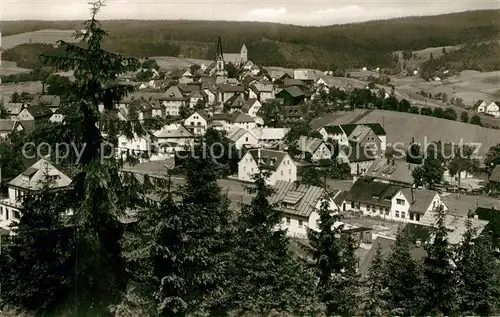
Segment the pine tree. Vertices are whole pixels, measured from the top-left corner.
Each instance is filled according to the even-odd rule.
[[[320,208],[318,212],[320,217],[319,232],[308,228],[308,237],[311,248],[311,253],[312,257],[315,262],[315,269],[318,279],[318,291],[320,299],[325,305],[327,310],[327,314],[332,314],[337,312],[337,306],[335,300],[337,296],[336,291],[332,286],[332,275],[340,273],[343,266],[342,254],[344,245],[341,237],[341,233],[343,226],[338,224],[341,218],[338,212],[332,212],[329,208],[328,199],[324,199],[321,204]]]
[[[236,310],[264,315],[274,310],[280,313],[311,313],[318,309],[318,304],[313,295],[313,277],[302,262],[291,255],[288,249],[289,240],[286,235],[286,231],[279,228],[282,217],[276,206],[269,203],[268,199],[273,193],[273,189],[266,184],[267,173],[262,171],[255,175],[255,185],[247,187],[248,192],[254,196],[250,204],[242,206],[242,211],[237,220],[231,269],[232,290],[230,302]]]
[[[343,240],[344,244],[342,256],[343,260],[343,267],[341,273],[334,277],[334,286],[337,290],[337,313],[343,316],[351,316],[357,313],[360,297],[359,293],[360,289],[360,277],[357,271],[359,261],[356,252],[360,244],[353,238],[355,237],[351,234],[344,234]]]
[[[385,272],[385,283],[389,291],[388,300],[389,309],[403,315],[411,315],[415,314],[415,302],[417,301],[419,293],[419,286],[421,282],[419,268],[412,258],[410,251],[410,243],[409,236],[400,230],[397,235],[395,244],[390,255],[386,261]]]
[[[364,316],[384,316],[387,305],[387,300],[388,290],[385,284],[385,262],[381,252],[380,245],[376,245],[376,253],[369,270],[366,282],[366,292],[364,295],[362,310]]]
[[[128,194],[133,190],[126,184],[122,182],[118,172],[120,166],[116,160],[109,156],[112,149],[104,147],[103,131],[115,131],[116,122],[103,122],[99,107],[103,105],[104,111],[116,111],[115,105],[134,88],[117,82],[118,75],[137,68],[138,61],[104,51],[101,47],[101,42],[106,34],[96,19],[96,14],[104,4],[100,1],[93,3],[91,19],[85,23],[86,33],[82,35],[81,42],[76,44],[59,41],[63,55],[41,55],[44,65],[63,71],[74,70],[75,81],[67,86],[67,99],[71,109],[64,124],[50,125],[44,132],[37,135],[51,144],[63,142],[83,150],[81,157],[73,156],[66,162],[78,170],[70,190],[50,200],[53,213],[62,215],[69,208],[74,211],[67,224],[71,229],[73,240],[71,255],[73,259],[70,266],[72,278],[64,281],[70,285],[72,291],[65,294],[74,315],[81,316],[100,316],[109,314],[109,306],[119,301],[126,284],[127,276],[121,253],[120,242],[124,229],[118,218],[125,210],[135,208]],[[133,120],[120,129],[129,136],[134,132],[140,135],[145,132],[137,121]],[[41,267],[49,265],[46,258],[39,257],[32,259]],[[50,278],[48,268],[46,273],[40,272],[40,283],[46,278]],[[51,297],[42,300],[57,306],[61,301],[51,301]],[[35,200],[42,208],[45,202]],[[42,287],[31,282],[31,288]],[[50,228],[49,224],[43,225]]]
[[[475,313],[481,316],[488,316],[498,312],[498,308],[500,303],[500,268],[494,254],[494,250],[492,243],[491,236],[487,235],[474,239],[476,232],[472,227],[470,220],[467,220],[466,224],[467,230],[464,235],[463,240],[457,251],[457,268],[460,280],[461,300],[460,311],[469,314]]]
[[[435,314],[442,314],[447,316],[456,312],[458,302],[457,277],[451,249],[447,239],[447,230],[444,223],[446,214],[442,207],[437,210],[436,219],[436,225],[433,231],[433,238],[431,242],[426,244],[426,248],[427,255],[424,260],[423,270],[424,270],[422,307],[420,315]]]

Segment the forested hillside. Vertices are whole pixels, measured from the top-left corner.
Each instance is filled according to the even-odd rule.
[[[391,67],[396,62],[391,53],[398,50],[415,50],[431,47],[474,43],[498,38],[500,28],[498,20],[500,10],[483,10],[435,16],[403,18],[369,22],[321,27],[307,27],[272,23],[207,21],[156,21],[124,20],[104,21],[103,26],[110,32],[110,36],[106,41],[105,46],[128,55],[143,56],[183,54],[183,42],[189,42],[188,58],[213,58],[217,35],[222,37],[224,50],[228,52],[238,52],[243,42],[248,46],[250,59],[259,64],[294,67],[315,67],[325,69],[368,66],[379,67]],[[59,21],[55,22],[35,21],[18,21],[3,23],[3,35],[9,35],[43,29],[81,29],[83,23],[76,21]]]

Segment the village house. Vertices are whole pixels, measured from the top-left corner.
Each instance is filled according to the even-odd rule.
[[[0,138],[3,139],[7,137],[11,132],[18,131],[23,131],[24,129],[22,125],[21,125],[19,121],[10,119],[0,119]]]
[[[333,155],[332,150],[328,146],[322,139],[316,138],[311,137],[301,136],[297,142],[298,149],[306,159],[310,159],[313,162],[326,159],[331,159]]]
[[[282,117],[284,122],[290,124],[301,122],[304,118],[304,113],[305,109],[303,106],[299,105],[296,105],[292,106],[284,106],[282,109]]]
[[[500,107],[499,109],[500,102],[496,101],[492,101],[491,103],[487,105],[485,110],[485,114],[490,115],[496,117],[500,117]]]
[[[473,109],[474,110],[479,113],[485,113],[487,104],[486,101],[482,100],[479,100],[474,104]]]
[[[322,74],[314,70],[310,69],[295,69],[293,78],[296,79],[300,80],[306,83],[313,83],[317,81],[318,79]]]
[[[291,130],[288,128],[277,128],[261,127],[257,127],[251,131],[253,135],[257,138],[260,145],[264,147],[274,148],[283,144],[287,134]]]
[[[304,102],[304,101],[306,97],[305,93],[299,87],[295,86],[290,86],[292,87],[287,87],[283,89],[275,95],[277,99],[278,98],[282,98],[284,100],[284,104],[288,106],[293,106],[298,104]]]
[[[58,109],[50,116],[49,121],[53,123],[59,123],[63,122],[64,118],[64,115],[60,112],[62,111]]]
[[[280,180],[294,182],[297,180],[297,167],[295,163],[288,153],[281,151],[262,149],[252,149],[247,151],[238,164],[238,178],[240,181],[253,182],[253,176],[261,170],[267,171],[271,175],[265,180],[268,184],[273,185]]]
[[[20,210],[22,203],[22,199],[30,192],[35,192],[39,191],[47,184],[51,190],[59,190],[67,188],[71,184],[72,180],[62,172],[44,159],[41,159],[12,180],[7,184],[8,188],[8,197],[0,200],[0,228],[10,230],[11,225],[18,223],[21,217]]]
[[[221,84],[217,85],[217,91],[218,95],[217,96],[219,103],[223,104],[235,95],[242,95],[240,96],[244,98],[244,94],[245,90],[243,86],[239,85]]]
[[[54,113],[61,105],[61,97],[56,95],[39,95],[30,103],[33,104],[41,104],[45,105],[51,109]]]
[[[184,106],[186,106],[190,98],[185,96],[182,92],[177,86],[173,85],[168,88],[158,99],[164,107],[165,115],[167,117],[178,116],[181,108]]]
[[[198,110],[192,114],[187,118],[184,121],[184,126],[188,129],[195,135],[204,135],[208,127],[209,119],[209,114],[204,110]]]
[[[140,137],[134,134],[134,136],[131,140],[127,136],[123,135],[118,136],[118,147],[116,150],[116,154],[118,158],[126,159],[130,155],[137,157],[141,161],[148,159],[152,149],[152,143],[150,135],[142,136]]]
[[[46,105],[42,104],[33,104],[35,105],[30,105],[25,108],[21,111],[17,117],[17,120],[22,121],[26,121],[24,120],[30,121],[34,120],[38,121],[47,120],[51,117],[53,113],[51,109]]]
[[[324,189],[320,187],[301,184],[297,182],[291,182],[278,180],[273,187],[274,193],[269,199],[269,203],[278,205],[277,209],[282,212],[283,216],[280,228],[286,230],[289,236],[307,238],[307,229],[319,230],[319,225],[320,219],[318,211],[321,207],[327,193]],[[343,203],[343,191],[336,191],[328,201],[328,209],[337,213],[339,209],[337,204]]]
[[[248,98],[251,99],[256,99],[260,101],[261,102],[266,102],[267,100],[275,97],[275,92],[274,85],[270,84],[264,84],[256,83],[249,86],[248,94]]]
[[[410,187],[414,184],[413,171],[418,165],[406,162],[406,160],[398,159],[381,158],[377,158],[371,165],[368,169],[365,174],[366,177],[373,177],[377,181],[383,182],[406,187]]]
[[[24,103],[13,103],[9,102],[9,96],[4,96],[4,102],[3,104],[5,109],[7,113],[7,118],[10,119],[17,119],[17,118],[19,114],[24,108]]]
[[[363,146],[369,144],[373,145],[384,153],[386,150],[387,142],[386,140],[387,134],[382,126],[378,123],[368,123],[366,124],[356,124],[334,125],[324,126],[318,130],[326,142],[328,139],[335,140],[341,145],[347,145],[351,142],[357,143],[358,145]]]
[[[368,170],[370,168],[377,157],[376,152],[369,148],[364,148],[359,146],[355,146],[350,145],[346,146],[339,146],[333,145],[339,149],[336,157],[336,161],[340,163],[345,163],[349,165],[351,170],[351,175],[363,176]]]
[[[233,113],[237,111],[241,111],[246,101],[242,94],[235,94],[225,102],[223,106],[224,112]]]
[[[241,150],[244,146],[251,147],[257,147],[259,143],[257,138],[249,131],[245,129],[241,128],[234,128],[227,136],[228,140],[234,145],[236,149]]]
[[[176,152],[182,151],[192,147],[194,144],[195,137],[187,128],[180,124],[174,124],[163,127],[161,130],[154,132],[155,137],[157,146],[162,154],[172,155]]]
[[[254,119],[248,115],[241,112],[235,112],[231,114],[225,113],[216,113],[212,115],[209,119],[209,127],[216,129],[214,130],[224,131],[228,133],[234,129],[241,128],[248,130],[254,129],[257,125]]]
[[[243,113],[247,114],[253,118],[257,123],[258,124],[262,125],[263,124],[263,120],[258,114],[259,110],[262,108],[262,104],[256,99],[250,99],[245,102],[245,103],[241,109]]]
[[[363,215],[372,217],[376,216],[388,220],[418,223],[426,213],[435,211],[439,208],[443,208],[446,212],[448,208],[438,193],[434,191],[410,188],[406,188],[396,185],[376,181],[370,178],[360,178],[354,183],[346,197],[345,203],[342,207],[342,211],[361,211]]]

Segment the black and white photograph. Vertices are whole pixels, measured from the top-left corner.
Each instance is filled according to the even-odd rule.
[[[0,317],[281,317],[500,316],[500,2],[496,0],[273,0],[0,0]]]

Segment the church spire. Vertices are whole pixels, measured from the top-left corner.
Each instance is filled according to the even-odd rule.
[[[223,57],[222,42],[220,35],[218,38],[216,52],[216,60],[223,60]]]

